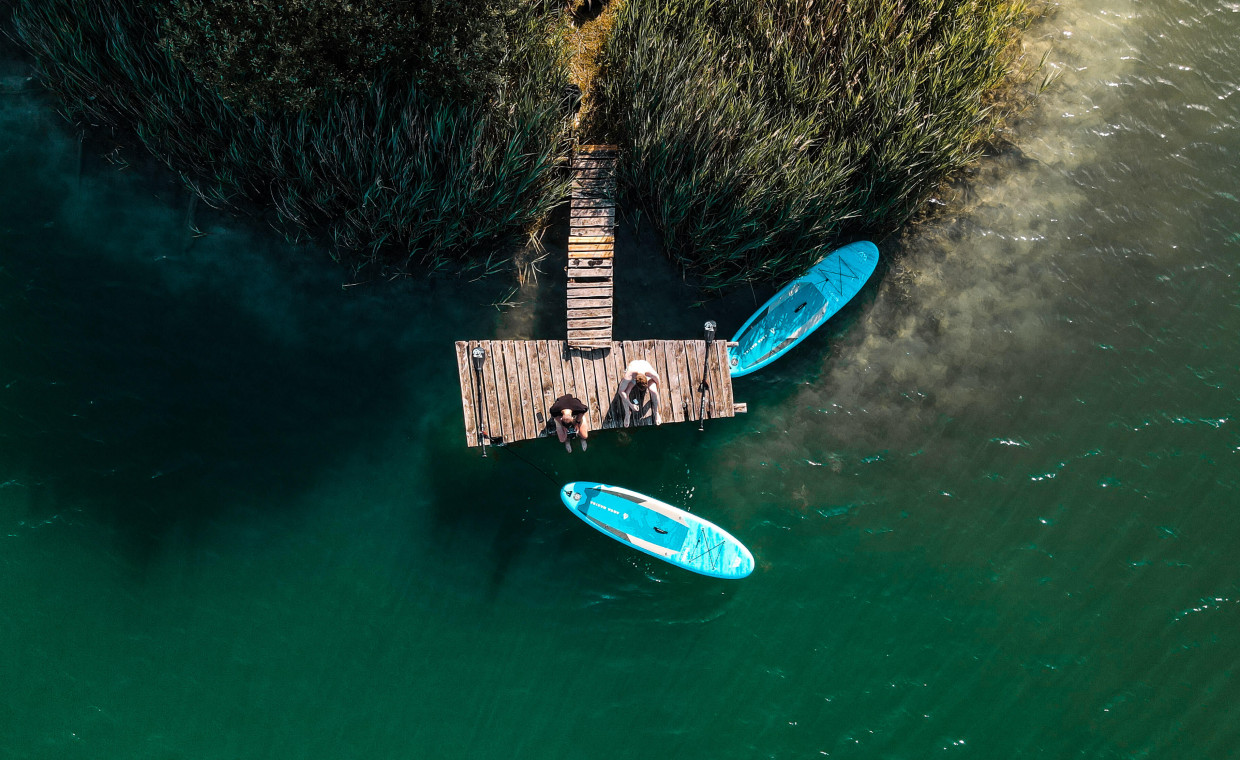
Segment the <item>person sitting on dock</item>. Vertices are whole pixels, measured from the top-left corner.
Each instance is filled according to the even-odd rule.
[[[642,405],[632,399],[629,394],[639,390],[644,390],[647,394],[653,407],[655,425],[660,424],[658,391],[659,377],[653,366],[647,361],[638,359],[629,363],[625,370],[620,383],[619,391],[625,410],[624,426],[629,426],[633,412],[639,412]]]
[[[567,451],[571,454],[572,448],[569,438],[570,434],[575,434],[580,441],[582,451],[587,450],[588,428],[587,420],[588,407],[576,397],[567,394],[557,398],[549,410],[552,418],[554,420],[559,441],[564,444]]]

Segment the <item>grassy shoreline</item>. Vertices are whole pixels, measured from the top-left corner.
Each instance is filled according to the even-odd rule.
[[[566,179],[558,164],[571,147],[572,114],[565,110],[565,85],[574,80],[585,90],[579,140],[618,142],[622,147],[621,179],[628,204],[643,208],[661,232],[668,256],[710,291],[795,276],[835,245],[860,236],[882,238],[903,226],[942,182],[977,160],[1009,110],[1003,104],[1029,67],[1020,57],[1019,34],[1035,14],[1023,0],[728,0],[615,0],[573,37],[560,6],[541,0],[509,0],[482,40],[493,48],[456,56],[462,61],[503,59],[505,76],[465,70],[396,74],[380,66],[366,76],[311,73],[364,84],[337,92],[279,80],[255,91],[284,107],[272,107],[219,86],[229,72],[201,71],[205,59],[217,68],[238,57],[180,40],[180,56],[166,38],[170,25],[146,0],[18,0],[13,32],[71,119],[131,133],[208,204],[232,210],[269,209],[290,237],[306,233],[330,243],[334,256],[352,266],[401,271],[449,271],[481,266],[493,271],[504,243],[540,226],[565,197]],[[489,82],[481,93],[452,95],[459,81]],[[385,0],[353,4],[382,10]],[[344,0],[314,0],[307,5],[331,6]],[[493,29],[512,31],[498,44]],[[252,61],[241,74],[253,80]]]
[[[908,221],[945,179],[978,160],[1005,114],[999,95],[1019,74],[1019,34],[1036,15],[1022,0],[838,0],[733,0],[723,3],[676,0],[626,0],[603,56],[599,97],[614,137],[625,149],[621,180],[632,200],[641,203],[663,235],[669,256],[701,277],[707,290],[727,289],[741,282],[793,278],[841,242],[862,237],[883,238]]]

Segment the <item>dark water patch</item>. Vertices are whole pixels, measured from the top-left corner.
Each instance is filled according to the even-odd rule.
[[[473,303],[495,298],[495,283],[470,287],[458,282],[389,283],[383,288],[340,289],[343,272],[333,269],[322,252],[268,242],[208,220],[206,237],[192,241],[177,207],[144,198],[152,187],[108,167],[88,166],[77,180],[72,133],[46,116],[27,123],[24,116],[41,108],[39,96],[8,103],[6,129],[46,135],[4,155],[5,170],[33,179],[5,194],[4,207],[6,297],[0,303],[7,329],[0,338],[6,468],[33,485],[36,522],[68,502],[88,502],[129,537],[138,558],[153,552],[172,529],[199,532],[224,512],[273,509],[312,484],[325,471],[387,440],[390,420],[406,411],[411,387],[442,405],[454,400],[455,369],[427,357],[450,343],[452,335],[433,336],[424,328],[445,311],[460,315],[460,329],[485,332],[495,316]],[[118,193],[133,200],[123,205],[112,200]]]

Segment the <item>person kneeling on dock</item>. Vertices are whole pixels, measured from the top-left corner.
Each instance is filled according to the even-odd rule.
[[[572,447],[569,441],[570,436],[574,435],[580,440],[582,452],[587,449],[588,429],[587,419],[588,407],[578,399],[570,395],[563,395],[554,402],[549,411],[552,418],[554,420],[559,441],[564,444],[567,451],[571,453]]]
[[[648,361],[638,359],[629,363],[622,377],[619,387],[619,391],[625,410],[624,426],[629,426],[631,421],[632,413],[641,411],[642,405],[631,398],[630,393],[639,396],[643,390],[648,396],[653,408],[654,424],[660,424],[658,390],[659,378],[654,368]]]

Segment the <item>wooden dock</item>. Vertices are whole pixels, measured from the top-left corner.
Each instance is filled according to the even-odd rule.
[[[608,348],[612,344],[613,292],[613,278],[617,147],[610,145],[581,146],[572,159],[571,169],[570,228],[568,242],[567,287],[567,343],[574,348]]]
[[[746,405],[734,403],[730,376],[727,370],[726,342],[652,340],[613,342],[602,348],[582,349],[570,346],[566,341],[461,341],[455,343],[467,446],[477,446],[494,441],[508,443],[555,434],[548,410],[558,397],[567,393],[583,401],[590,408],[589,428],[593,430],[623,427],[624,413],[618,394],[620,378],[628,362],[644,358],[654,366],[660,378],[659,407],[661,423],[698,421],[702,395],[699,390],[706,367],[705,418],[724,418],[746,411]],[[633,425],[654,425],[651,403],[645,398]],[[474,348],[485,350],[481,371],[474,371],[471,359]]]

